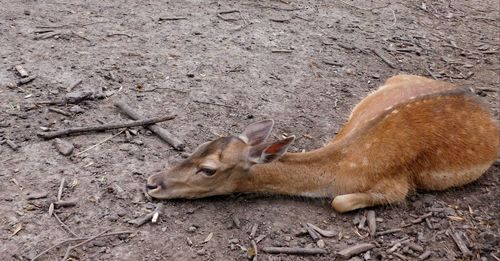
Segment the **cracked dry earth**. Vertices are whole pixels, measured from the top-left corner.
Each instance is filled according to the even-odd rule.
[[[314,149],[328,142],[340,128],[354,105],[389,77],[401,73],[425,75],[467,86],[489,105],[497,118],[499,111],[499,1],[493,1],[332,1],[232,1],[224,0],[202,1],[91,1],[0,0],[0,260],[29,260],[61,240],[72,236],[90,237],[106,231],[128,231],[132,233],[98,238],[69,252],[69,260],[244,260],[254,253],[250,236],[253,229],[259,260],[415,260],[428,251],[428,260],[499,260],[500,166],[499,161],[478,181],[464,187],[441,192],[415,192],[402,204],[374,208],[378,234],[370,238],[366,222],[367,209],[339,215],[331,209],[328,201],[260,195],[235,195],[190,201],[180,200],[159,202],[164,208],[157,222],[136,227],[128,222],[151,212],[157,203],[148,201],[141,192],[147,177],[164,169],[182,155],[149,131],[139,127],[130,128],[127,135],[117,130],[62,137],[74,148],[70,156],[61,155],[51,141],[37,137],[37,132],[68,127],[128,121],[112,104],[123,99],[146,116],[177,115],[176,119],[159,124],[186,143],[188,152],[201,143],[218,136],[236,133],[249,123],[266,118],[276,119],[274,138],[293,133],[299,138],[291,149],[297,151]],[[263,253],[262,249],[269,246],[322,247],[328,253],[314,256]],[[55,202],[62,177],[65,181],[62,191],[62,201],[76,200],[76,205],[52,210],[68,228],[64,228],[49,211],[51,203]],[[302,229],[307,222],[333,232],[336,236],[314,240]],[[361,243],[371,243],[374,248],[346,258],[338,255],[339,251]],[[45,253],[36,260],[62,260],[70,241]],[[83,100],[62,104],[46,104],[76,93],[92,93]],[[456,245],[453,235],[471,252],[468,256]],[[19,64],[29,75],[23,79],[15,68]],[[114,135],[111,139],[85,152],[80,152]]]

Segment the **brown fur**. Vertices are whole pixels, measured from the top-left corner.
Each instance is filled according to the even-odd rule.
[[[499,125],[475,96],[448,83],[411,75],[402,75],[389,78],[384,85],[359,103],[354,109],[348,122],[331,143],[320,149],[304,153],[289,153],[268,164],[249,164],[245,156],[249,151],[245,142],[234,138],[218,149],[210,149],[217,154],[217,162],[211,161],[217,168],[217,178],[195,178],[200,185],[208,184],[204,193],[185,195],[181,192],[169,192],[165,190],[156,190],[151,196],[162,198],[183,197],[199,197],[236,192],[264,192],[315,197],[335,197],[331,205],[340,213],[360,208],[404,200],[409,191],[416,189],[441,190],[470,183],[480,177],[497,158],[499,147]],[[185,171],[174,170],[151,179],[161,179],[163,183],[182,175],[192,175]],[[269,151],[278,150],[283,145],[278,142],[271,146]],[[193,160],[200,163],[206,159],[198,157]]]

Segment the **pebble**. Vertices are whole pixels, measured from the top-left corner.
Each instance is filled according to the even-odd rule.
[[[71,143],[66,141],[59,138],[55,138],[57,139],[54,139],[53,144],[55,147],[59,152],[60,153],[65,156],[69,156],[73,151],[74,149],[74,145]]]
[[[234,244],[238,244],[239,243],[239,239],[235,238],[231,239],[230,238],[229,242]]]
[[[65,96],[65,100],[69,103],[77,103],[83,100],[90,98],[93,94],[93,92],[85,91],[74,91],[76,92],[71,92],[66,94]]]
[[[200,256],[205,255],[206,252],[205,249],[201,249],[197,251],[196,254]]]
[[[112,222],[116,222],[118,219],[119,218],[118,215],[114,214],[112,214],[108,216],[107,219]]]
[[[69,111],[73,113],[78,114],[85,112],[85,110],[81,107],[77,105],[72,106],[69,110]]]
[[[323,239],[321,239],[317,241],[317,246],[320,248],[325,248],[325,243]]]
[[[197,228],[195,226],[191,226],[188,228],[188,232],[190,233],[194,233],[195,232]]]

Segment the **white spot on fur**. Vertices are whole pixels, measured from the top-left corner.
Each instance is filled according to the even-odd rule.
[[[353,168],[357,167],[357,164],[353,162],[350,162],[349,165],[352,169]]]
[[[365,146],[366,149],[369,149],[371,147],[371,143],[366,143]]]
[[[412,100],[416,98],[416,96],[412,96],[408,99]]]
[[[385,109],[387,111],[392,109],[394,107],[390,106]]]
[[[399,110],[394,110],[390,113],[395,114],[399,112]]]
[[[365,156],[362,161],[362,165],[364,166],[368,166],[369,162],[369,161]]]

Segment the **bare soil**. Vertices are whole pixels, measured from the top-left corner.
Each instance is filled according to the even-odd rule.
[[[467,186],[443,192],[415,192],[402,204],[374,208],[377,218],[377,231],[398,228],[432,211],[427,219],[391,234],[371,237],[357,224],[367,210],[340,215],[331,209],[329,201],[259,195],[234,195],[193,201],[181,200],[162,202],[164,209],[157,223],[136,227],[126,222],[153,211],[156,202],[148,202],[141,192],[148,176],[164,169],[182,155],[145,128],[131,128],[139,133],[128,137],[123,133],[81,155],[75,155],[120,131],[110,131],[63,137],[75,146],[72,156],[62,156],[51,142],[37,137],[36,132],[78,126],[129,121],[112,104],[123,99],[146,116],[177,115],[177,119],[159,124],[187,143],[188,152],[201,143],[221,135],[237,134],[246,125],[259,119],[272,118],[276,121],[274,135],[294,134],[299,137],[291,150],[296,151],[315,149],[328,142],[343,124],[353,106],[390,76],[405,73],[434,77],[472,88],[499,116],[499,1],[350,1],[229,1],[225,0],[205,1],[94,1],[13,1],[1,0],[0,6],[0,260],[28,260],[62,239],[72,237],[48,212],[50,203],[55,202],[61,178],[66,180],[62,200],[77,199],[77,206],[55,209],[54,213],[77,235],[89,237],[105,231],[129,230],[134,233],[97,239],[70,252],[72,260],[244,260],[251,245],[249,235],[254,224],[258,224],[256,236],[267,236],[256,245],[259,250],[266,246],[318,247],[311,237],[300,233],[303,224],[308,222],[337,233],[334,238],[324,238],[327,255],[313,256],[272,255],[258,251],[258,258],[266,260],[338,260],[337,252],[355,244],[370,242],[376,247],[355,257],[363,259],[416,259],[423,251],[411,249],[407,243],[389,253],[397,240],[406,239],[432,252],[430,260],[482,259],[499,260],[500,162],[496,163],[481,179]],[[78,92],[87,90],[104,94],[106,98],[85,100],[76,104],[50,105],[36,103],[63,99],[69,87]],[[62,260],[68,243],[43,254],[38,260]],[[463,233],[462,239],[474,256],[464,257],[449,233]],[[21,65],[35,80],[24,84],[15,84],[21,79],[14,65]],[[48,193],[46,198],[28,200],[27,194]],[[241,220],[240,229],[233,224],[232,216]],[[66,116],[48,108],[64,110]],[[12,142],[19,146],[15,151],[11,147]],[[203,243],[212,232],[212,238]]]

